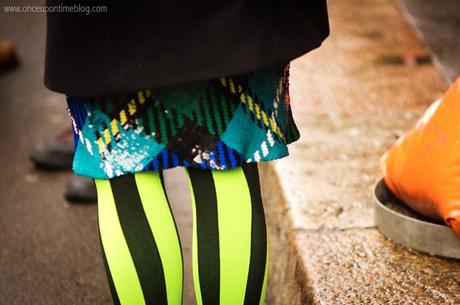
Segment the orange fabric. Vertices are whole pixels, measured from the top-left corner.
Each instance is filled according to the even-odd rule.
[[[395,143],[386,154],[382,157],[381,164],[386,184],[393,193],[412,209],[434,220],[442,220],[451,227],[458,238],[460,238],[460,78],[458,78],[441,99],[431,105],[413,129]]]

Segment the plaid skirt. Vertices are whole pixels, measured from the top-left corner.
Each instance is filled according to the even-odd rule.
[[[142,171],[160,170],[180,166],[216,170],[225,170],[240,166],[244,163],[268,161],[281,158],[288,155],[287,144],[296,141],[300,136],[291,112],[289,94],[289,64],[283,66],[267,68],[235,76],[225,77],[161,88],[147,89],[114,96],[83,98],[67,96],[68,110],[72,121],[75,147],[73,169],[76,174],[94,178],[104,179]]]

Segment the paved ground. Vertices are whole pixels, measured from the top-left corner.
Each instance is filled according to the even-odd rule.
[[[22,62],[19,69],[0,76],[0,101],[2,112],[0,123],[3,151],[0,160],[0,284],[0,305],[111,304],[101,260],[97,234],[95,205],[73,206],[67,204],[61,196],[68,173],[45,173],[36,171],[27,159],[32,145],[37,139],[46,139],[68,124],[62,96],[48,91],[42,85],[44,34],[44,16],[40,14],[24,14],[6,15],[0,12],[0,39],[8,38],[16,42]],[[314,158],[321,157],[322,161],[311,159],[312,166],[326,163],[328,170],[341,168],[327,158],[336,158],[344,162],[359,152],[350,148],[335,155],[331,152],[335,147],[318,146],[316,141],[323,135],[317,130],[340,131],[351,141],[362,132],[367,131],[368,125],[361,124],[356,128],[357,121],[346,116],[324,115],[334,109],[346,114],[358,113],[365,122],[369,113],[381,110],[390,105],[402,113],[406,106],[413,109],[426,105],[443,86],[438,78],[433,82],[426,82],[437,72],[426,66],[411,69],[397,66],[398,56],[407,50],[425,52],[415,37],[407,34],[412,30],[404,24],[393,23],[392,32],[375,21],[399,15],[396,7],[388,11],[373,10],[369,16],[360,16],[363,23],[351,23],[361,11],[346,8],[367,6],[375,8],[380,2],[388,4],[392,1],[345,0],[331,6],[331,17],[337,20],[333,29],[337,34],[329,49],[325,48],[321,56],[327,57],[328,61],[313,57],[322,68],[323,74],[305,73],[310,76],[293,82],[293,100],[309,97],[309,103],[296,113],[298,118],[310,112],[323,115],[302,126],[303,135],[316,134],[301,146],[307,147]],[[186,305],[194,304],[190,275],[190,206],[187,192],[180,191],[170,193],[186,253]],[[340,214],[353,215],[362,206],[352,204],[343,212],[335,202],[317,201],[314,208],[319,211],[327,204],[327,216],[333,218]],[[184,187],[183,176],[177,172],[166,176],[171,190],[177,190],[176,184]],[[313,71],[311,63],[300,61],[293,68],[293,78],[305,71]],[[402,73],[387,83],[381,84],[381,75],[394,69]],[[342,228],[356,227],[356,223],[347,223],[342,215],[343,222],[335,222],[335,226]],[[330,181],[334,191],[345,181],[337,177]],[[368,214],[358,220],[358,226],[368,227]],[[380,53],[382,41],[395,47]],[[362,145],[384,147],[370,139]],[[364,172],[359,178],[370,185],[369,175]],[[375,64],[374,69],[360,65],[364,60]],[[325,227],[325,222],[308,222],[313,227]],[[330,77],[334,78],[334,90],[329,82],[318,80]],[[355,36],[354,44],[339,37]],[[416,117],[400,115],[404,123]],[[361,87],[362,82],[370,85],[364,91]],[[324,185],[317,184],[316,190],[324,189]],[[339,141],[338,134],[329,140]],[[342,52],[353,56],[337,56]],[[375,117],[383,122],[385,116]],[[364,153],[361,158],[370,157]],[[344,6],[339,3],[354,4]],[[364,82],[372,78],[374,82]]]
[[[100,253],[95,205],[68,205],[62,196],[65,183],[70,173],[48,173],[35,170],[29,160],[29,154],[35,141],[51,137],[69,124],[63,96],[46,90],[42,84],[45,29],[45,17],[41,14],[23,14],[5,15],[2,10],[0,14],[0,39],[10,39],[16,44],[22,65],[15,70],[0,76],[0,100],[2,117],[0,124],[3,150],[0,161],[0,305],[62,305],[111,304],[109,291],[106,281]],[[191,204],[184,174],[180,170],[166,171],[166,181],[181,235],[186,262],[185,305],[195,305],[191,276]]]
[[[268,291],[274,305],[285,305],[288,299],[290,305],[321,304],[335,305],[354,304],[460,304],[460,262],[431,256],[400,246],[388,240],[375,228],[373,218],[373,186],[382,176],[379,167],[379,158],[400,135],[410,128],[426,109],[447,87],[440,73],[430,61],[429,53],[413,31],[395,0],[338,0],[328,2],[331,19],[331,36],[321,48],[292,63],[292,94],[293,114],[299,126],[301,139],[290,147],[290,156],[263,168],[262,182],[272,242],[271,255],[278,258],[270,264],[272,285]],[[415,56],[423,59],[417,65],[413,60]],[[459,28],[451,28],[451,33],[458,33]]]

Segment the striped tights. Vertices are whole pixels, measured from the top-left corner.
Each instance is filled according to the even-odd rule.
[[[268,239],[260,189],[257,163],[250,163],[234,169],[217,171],[187,168],[186,171],[192,196],[193,214],[192,267],[197,305],[264,305],[268,271]],[[162,171],[151,171],[127,175],[109,180],[95,180],[98,193],[98,218],[103,257],[114,303],[124,305],[181,305],[183,301],[183,260],[181,246],[175,221],[165,192]]]

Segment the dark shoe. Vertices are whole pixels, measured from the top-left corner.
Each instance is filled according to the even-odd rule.
[[[75,203],[95,203],[97,200],[97,195],[96,188],[92,179],[85,177],[74,175],[69,179],[66,185],[65,192],[64,194],[66,199],[70,202]]]
[[[0,72],[8,71],[9,70],[17,66],[19,62],[18,58],[17,57],[15,49],[13,45],[10,41],[0,41]]]
[[[39,168],[47,170],[69,170],[72,168],[72,164],[74,152],[74,146],[73,142],[72,131],[69,129],[59,134],[52,140],[48,142],[41,142],[37,143],[31,155],[31,159],[34,164]]]

